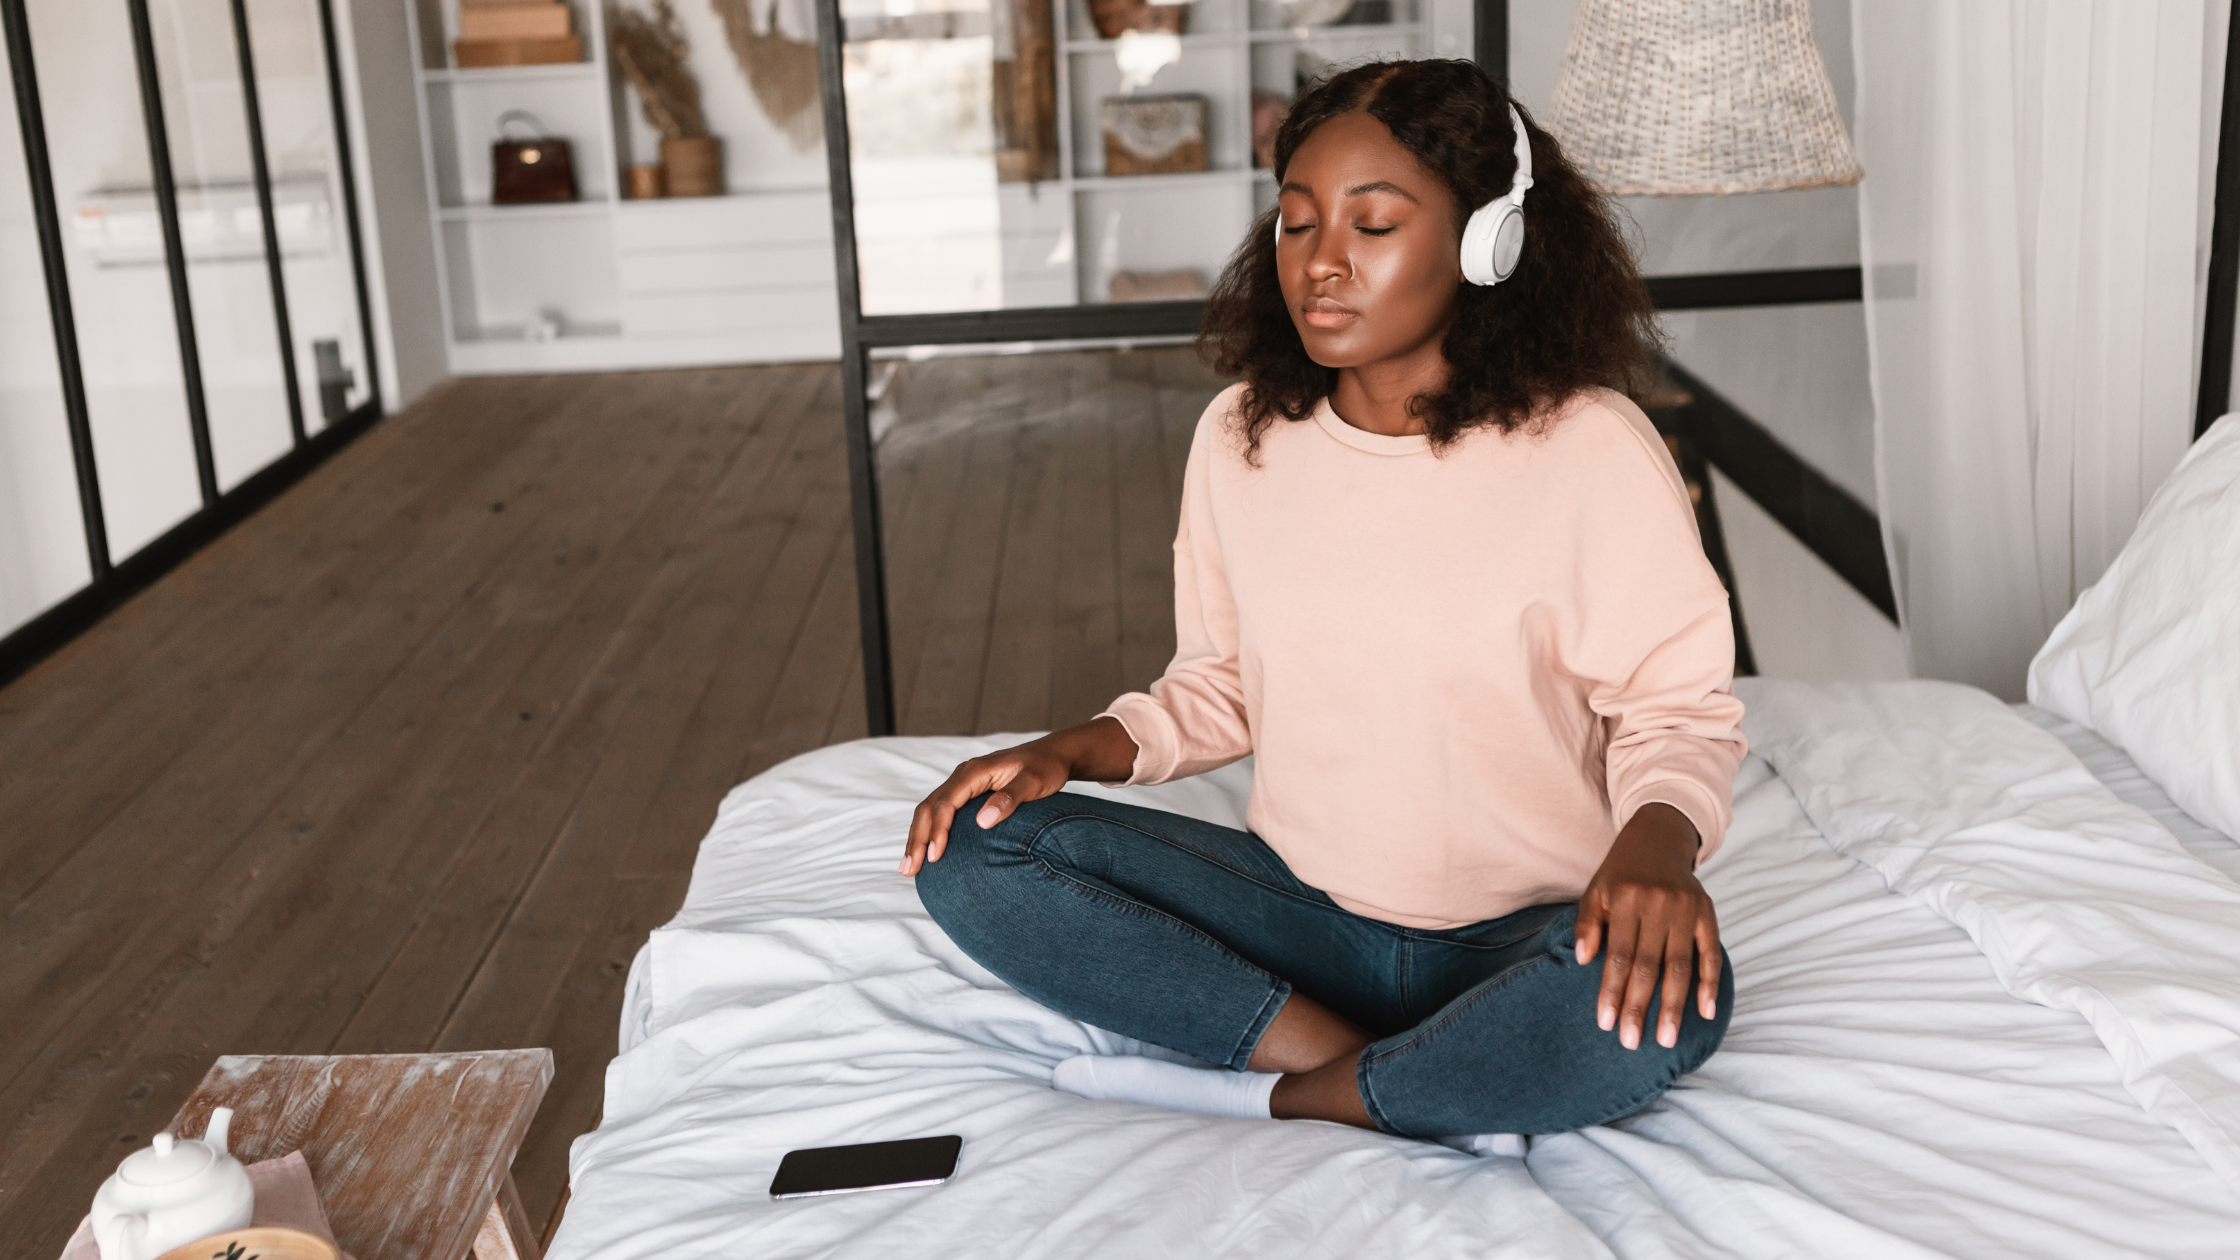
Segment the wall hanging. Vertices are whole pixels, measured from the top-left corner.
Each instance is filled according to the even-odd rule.
[[[814,8],[805,0],[711,0],[711,5],[723,23],[731,49],[762,109],[797,148],[805,149],[822,139]]]

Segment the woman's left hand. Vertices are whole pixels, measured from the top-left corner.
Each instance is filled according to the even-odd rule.
[[[1661,977],[1663,988],[1656,1039],[1664,1048],[1676,1047],[1690,976],[1695,973],[1698,1009],[1705,1019],[1715,1018],[1722,958],[1715,909],[1692,871],[1700,839],[1685,815],[1668,805],[1652,801],[1638,810],[1622,829],[1579,902],[1575,937],[1578,963],[1585,965],[1607,944],[1608,951],[1597,1001],[1598,1024],[1605,1030],[1615,1029],[1628,1050],[1640,1047],[1648,1006]]]

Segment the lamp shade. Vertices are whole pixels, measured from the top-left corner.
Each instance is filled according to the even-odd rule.
[[[1809,0],[1581,0],[1547,122],[1569,158],[1608,194],[1703,195],[1849,185],[1862,177],[1811,31]]]

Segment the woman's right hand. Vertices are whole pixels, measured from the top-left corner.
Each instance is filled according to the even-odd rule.
[[[1021,804],[1053,795],[1074,777],[1110,781],[1130,776],[1138,748],[1118,719],[1102,716],[1088,723],[1052,733],[1028,743],[964,761],[915,809],[899,873],[914,877],[927,862],[941,859],[956,811],[977,795],[990,794],[974,818],[983,830],[997,825]]]

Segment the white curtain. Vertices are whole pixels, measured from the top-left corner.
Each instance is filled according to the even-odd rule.
[[[1968,682],[2020,700],[2027,663],[2061,615],[2119,551],[2147,497],[2182,455],[2190,438],[2198,355],[2197,281],[2207,229],[2205,128],[2212,130],[2225,5],[2217,0],[1869,0],[1852,5],[1858,95],[1854,136],[1865,171],[1859,210],[1877,434],[1879,506],[1912,672]]]

